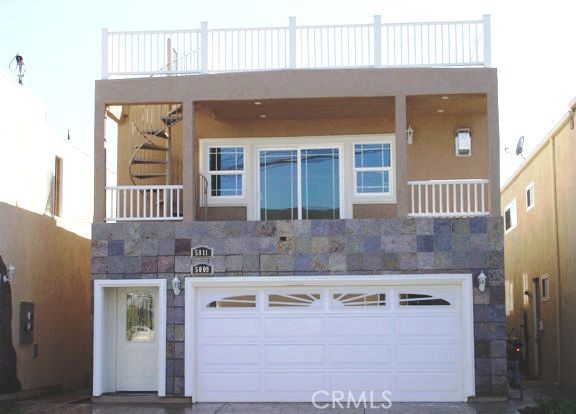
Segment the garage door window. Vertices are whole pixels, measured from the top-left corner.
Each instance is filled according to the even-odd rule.
[[[382,307],[386,305],[386,295],[383,293],[371,293],[367,294],[359,293],[335,293],[333,296],[335,307]]]
[[[320,299],[320,294],[307,294],[291,293],[289,294],[272,294],[268,295],[268,301],[269,307],[275,307],[273,308],[284,307],[317,307],[321,306]]]
[[[400,303],[399,301],[400,306],[448,306],[452,304],[444,299],[425,294],[402,293],[399,295]]]
[[[220,299],[209,302],[207,306],[209,308],[256,308],[256,295],[243,295],[241,296],[232,296],[224,297]]]

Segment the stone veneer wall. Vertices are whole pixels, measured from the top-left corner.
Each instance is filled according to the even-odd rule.
[[[407,218],[298,221],[196,222],[99,223],[93,225],[92,269],[93,279],[135,279],[164,278],[170,280],[176,275],[183,279],[191,274],[191,247],[204,244],[214,248],[216,254],[213,260],[215,276],[259,275],[263,276],[416,273],[473,273],[473,278],[476,392],[478,396],[489,395],[503,396],[507,393],[506,333],[503,258],[503,226],[501,217],[479,217],[475,218]],[[182,395],[184,390],[184,295],[175,296],[169,292],[167,319],[167,394]],[[486,292],[478,292],[476,277],[482,269],[488,277]]]

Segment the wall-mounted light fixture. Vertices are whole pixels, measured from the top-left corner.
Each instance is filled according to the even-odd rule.
[[[478,280],[478,288],[480,292],[484,292],[486,287],[486,281],[487,277],[482,270],[478,276],[477,278]]]
[[[2,276],[2,278],[3,282],[7,283],[12,281],[15,275],[15,268],[11,263],[7,268],[7,274]]]
[[[455,138],[455,152],[456,156],[462,157],[466,157],[471,156],[471,130],[468,128],[462,128],[457,130]]]
[[[414,131],[410,124],[406,131],[406,138],[407,144],[412,144],[413,142],[413,137]]]
[[[181,283],[179,278],[175,275],[171,282],[172,284],[172,288],[175,296],[178,296],[181,292]]]

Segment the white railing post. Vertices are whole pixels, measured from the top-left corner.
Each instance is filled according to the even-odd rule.
[[[102,79],[108,79],[108,29],[103,27],[102,32],[102,56],[101,54],[102,62]]]
[[[296,23],[296,17],[292,16],[289,19],[289,40],[288,44],[289,48],[289,61],[288,61],[290,69],[296,69],[296,41],[297,37],[296,34],[297,30]]]
[[[208,61],[209,53],[208,49],[209,43],[208,34],[209,36],[208,27],[208,22],[201,22],[201,34],[200,32],[201,40],[201,73],[208,73]]]
[[[381,15],[374,15],[374,29],[373,27],[374,33],[374,67],[380,67],[382,61],[381,57],[382,53],[381,36],[382,29],[381,20]]]
[[[483,32],[484,54],[484,66],[487,67],[491,66],[491,22],[490,15],[483,15]]]

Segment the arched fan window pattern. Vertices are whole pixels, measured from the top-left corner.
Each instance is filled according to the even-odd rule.
[[[383,293],[336,293],[332,296],[337,306],[350,307],[381,307],[386,305],[386,295]]]
[[[207,305],[208,308],[256,308],[256,295],[242,295],[240,296],[231,296],[225,297],[209,302]]]
[[[430,295],[426,294],[405,293],[401,293],[399,296],[400,301],[399,304],[401,306],[448,306],[452,304],[444,299]]]
[[[270,307],[312,307],[319,303],[320,299],[320,294],[299,293],[291,294],[278,293],[274,294],[268,294],[268,303]]]

